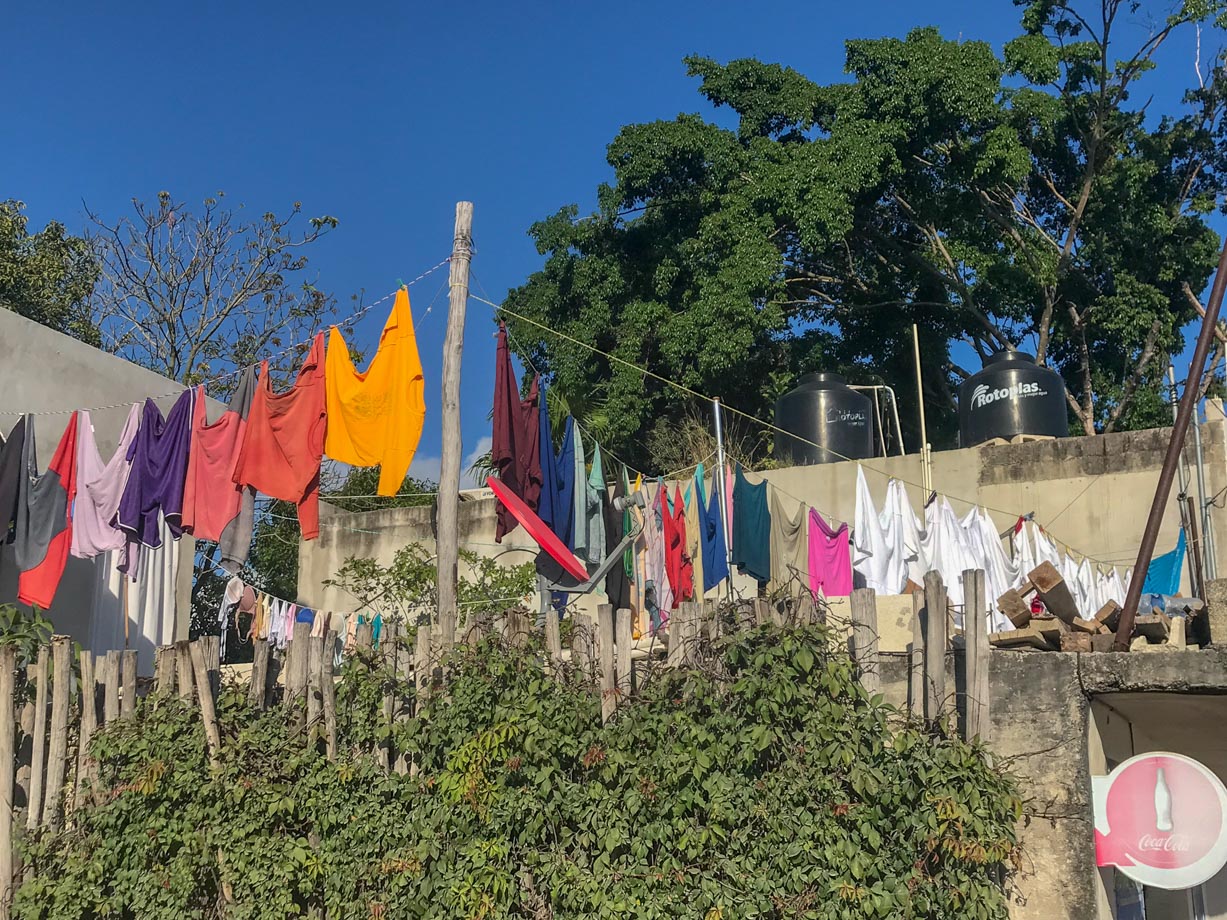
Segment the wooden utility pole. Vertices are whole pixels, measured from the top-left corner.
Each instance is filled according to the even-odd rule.
[[[441,654],[447,654],[454,645],[457,619],[458,545],[458,497],[462,455],[459,397],[460,393],[460,372],[466,308],[469,290],[469,272],[472,250],[472,227],[473,203],[461,201],[456,204],[454,243],[450,266],[449,314],[443,352],[441,421],[442,425],[441,467],[436,509],[437,586],[438,604],[439,646]]]

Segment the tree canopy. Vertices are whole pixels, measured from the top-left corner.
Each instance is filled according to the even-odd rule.
[[[63,225],[56,221],[49,222],[42,231],[30,234],[24,203],[16,200],[0,201],[0,309],[9,309],[38,322],[96,345],[99,341],[98,331],[90,316],[89,299],[98,277],[98,264],[88,240],[69,235]]]
[[[1138,36],[1139,2],[1039,0],[1023,4],[1022,31],[999,55],[985,42],[946,39],[934,28],[917,29],[902,39],[851,40],[845,45],[848,81],[820,86],[792,68],[745,58],[725,63],[693,56],[685,64],[718,118],[692,114],[623,128],[606,151],[614,179],[598,188],[598,210],[583,218],[572,204],[531,227],[545,265],[505,301],[517,351],[551,376],[577,413],[599,412],[611,438],[631,458],[652,462],[651,444],[695,408],[679,391],[628,366],[637,366],[761,417],[801,371],[842,370],[858,382],[896,385],[908,424],[915,415],[910,328],[919,325],[932,441],[953,443],[956,384],[977,366],[965,358],[1019,345],[1062,373],[1075,430],[1109,430],[1162,423],[1164,358],[1182,348],[1182,329],[1196,314],[1195,295],[1210,278],[1219,241],[1207,222],[1221,191],[1226,79],[1218,60],[1206,63],[1204,84],[1191,87],[1180,111],[1161,114],[1147,110],[1144,80],[1159,50],[1177,30],[1216,23],[1223,4],[1189,1]],[[597,348],[598,354],[544,330],[534,322]]]

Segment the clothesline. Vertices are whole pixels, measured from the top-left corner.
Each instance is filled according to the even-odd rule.
[[[130,407],[134,400],[129,399],[123,402],[101,406],[32,411],[0,409],[0,416],[18,416],[22,415],[45,416],[61,415],[79,411],[97,412]],[[351,325],[375,307],[387,302],[396,296],[397,291],[393,291],[381,298],[366,305],[354,313],[331,324],[339,328]],[[246,368],[238,367],[231,370],[211,376],[191,386],[205,385],[222,381],[241,374]],[[293,344],[260,360],[273,361],[280,357],[310,344],[316,333],[310,338]],[[405,284],[407,289],[451,262],[448,257],[420,274]],[[140,396],[136,401],[151,399],[155,401],[180,395],[188,385],[181,385],[178,389],[161,394]],[[431,313],[433,301],[425,312],[423,318]]]
[[[708,403],[713,402],[713,398],[680,383],[561,332],[499,304],[470,292],[469,297],[508,315],[541,329],[560,338],[687,394]],[[859,462],[865,468],[888,479],[895,479],[915,488],[924,489],[922,484],[894,475],[855,458],[849,457],[825,445],[819,444],[721,401],[723,409],[776,433],[787,435],[801,442],[825,451],[841,460]],[[941,492],[946,498],[1015,518],[1023,515],[1013,510],[998,508],[953,494]],[[1093,561],[1099,561],[1049,533],[1050,537],[1066,549]]]

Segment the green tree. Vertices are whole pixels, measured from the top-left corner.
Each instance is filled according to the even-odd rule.
[[[1164,357],[1182,347],[1181,329],[1196,315],[1184,283],[1199,292],[1212,271],[1218,238],[1206,223],[1221,190],[1224,76],[1216,61],[1204,86],[1192,88],[1181,111],[1156,117],[1140,92],[1159,48],[1177,31],[1219,16],[1221,3],[1187,1],[1125,50],[1142,4],[1117,0],[1024,2],[1023,33],[999,57],[983,42],[946,40],[934,29],[917,29],[904,38],[847,42],[847,82],[819,86],[791,68],[750,60],[686,59],[706,101],[735,115],[731,128],[694,114],[624,128],[607,149],[614,180],[598,188],[598,211],[582,219],[572,205],[531,227],[545,266],[506,299],[507,309],[614,356],[613,361],[507,314],[519,354],[550,375],[580,416],[598,400],[614,443],[643,463],[692,407],[678,391],[617,361],[625,361],[762,417],[799,371],[842,370],[865,382],[910,380],[912,323],[921,329],[928,414],[938,442],[953,441],[955,387],[968,371],[953,360],[952,345],[963,342],[982,356],[1007,344],[1025,346],[1063,374],[1072,419],[1088,432],[1157,422]],[[900,387],[906,421],[915,416],[911,387]]]
[[[55,329],[94,344],[99,343],[99,332],[90,317],[89,299],[98,278],[99,266],[88,240],[68,235],[62,223],[51,221],[41,232],[30,234],[24,203],[12,199],[0,202],[0,309],[8,309]]]

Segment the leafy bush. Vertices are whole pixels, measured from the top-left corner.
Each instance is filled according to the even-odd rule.
[[[1006,918],[1008,903],[997,881],[1016,852],[1015,825],[1021,808],[1011,779],[988,766],[982,751],[959,740],[927,735],[859,688],[850,662],[817,627],[744,633],[715,651],[701,670],[652,673],[638,698],[602,727],[599,698],[572,675],[548,676],[535,649],[504,649],[492,641],[454,654],[446,697],[438,691],[390,739],[417,765],[414,776],[385,773],[367,752],[387,738],[378,715],[385,691],[401,692],[375,662],[348,661],[337,690],[342,752],[332,763],[296,735],[283,711],[259,713],[246,707],[240,687],[222,692],[223,749],[219,767],[209,769],[197,713],[175,699],[146,699],[137,720],[108,727],[92,745],[101,769],[101,804],[83,807],[68,830],[29,839],[14,915],[21,918],[450,918],[707,918]]]

